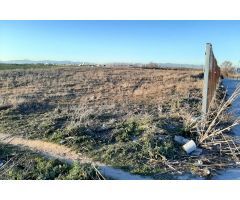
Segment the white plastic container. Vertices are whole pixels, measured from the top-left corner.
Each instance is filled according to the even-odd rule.
[[[195,150],[196,150],[197,147],[195,142],[192,140],[189,141],[185,144],[182,146],[184,150],[187,154],[189,154]]]

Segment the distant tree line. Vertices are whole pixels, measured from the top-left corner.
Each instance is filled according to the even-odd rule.
[[[233,65],[234,64],[230,61],[225,61],[220,65],[221,68],[221,72],[223,76],[228,77],[235,76],[239,74],[240,72],[240,68],[237,67]]]

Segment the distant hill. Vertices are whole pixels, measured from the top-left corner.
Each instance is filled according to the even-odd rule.
[[[67,61],[69,60],[62,61],[48,60],[44,60],[36,61],[30,60],[24,59],[26,60],[14,60],[4,61],[0,61],[0,63],[13,64],[39,64],[39,63],[43,64],[47,64],[66,65],[81,65],[79,64],[86,65],[92,65],[97,63],[84,62],[76,61]],[[202,65],[187,64],[171,63],[155,63],[160,67],[164,67],[168,68],[169,67],[174,68],[172,67],[179,68],[197,68],[195,69],[201,68],[204,66]],[[120,66],[118,65],[125,66],[140,66],[140,67],[145,65],[147,64],[139,63],[126,63],[117,62],[113,63],[108,63],[102,64],[100,65],[113,66]]]
[[[159,64],[163,67],[170,67],[185,68],[194,68],[198,69],[199,68],[203,68],[203,65],[199,65],[189,64],[183,64],[169,63],[161,63]]]
[[[30,60],[24,59],[26,60],[14,60],[4,61],[0,61],[0,63],[11,64],[40,64],[38,63],[43,64],[60,64],[58,65],[67,64],[92,64],[87,62],[83,62],[67,61],[69,60],[62,61],[48,60],[44,60],[36,61]]]
[[[141,63],[108,63],[105,65],[110,66],[117,66],[121,65],[122,66],[135,66],[144,67],[152,65],[155,67],[168,68],[191,68],[202,69],[203,67],[203,65],[186,64],[172,63],[151,63],[153,64],[149,63],[145,64]]]

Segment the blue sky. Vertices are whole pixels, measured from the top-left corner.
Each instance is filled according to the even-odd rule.
[[[42,60],[46,59],[55,60],[65,60],[80,61],[97,62],[101,63],[106,62],[141,62],[145,63],[152,62],[163,62],[194,64],[204,64],[204,57],[205,43],[210,42],[213,44],[215,55],[220,63],[227,59],[239,65],[240,60],[240,21],[0,21],[0,60],[12,60],[21,59]]]

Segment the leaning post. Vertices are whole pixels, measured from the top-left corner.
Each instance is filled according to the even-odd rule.
[[[204,75],[204,82],[203,91],[202,108],[202,113],[204,117],[207,113],[209,105],[209,76],[211,64],[212,45],[211,43],[207,43],[206,46],[205,58]]]

